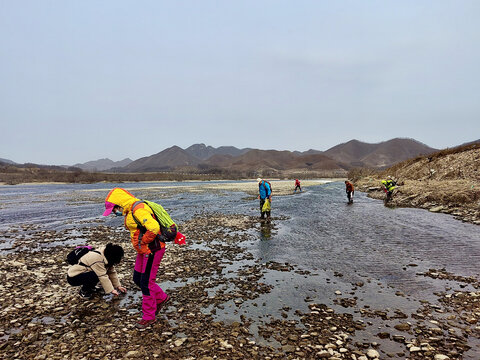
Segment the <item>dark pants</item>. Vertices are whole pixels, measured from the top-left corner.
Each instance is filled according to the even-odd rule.
[[[261,216],[262,220],[265,216],[265,214],[267,215],[267,219],[270,219],[270,211],[264,212],[262,210],[264,204],[266,199],[260,199],[260,208]]]
[[[393,191],[387,191],[385,202],[388,202],[392,199]]]
[[[347,193],[347,197],[349,202],[353,201],[352,200],[352,192],[348,191],[345,193]]]
[[[294,192],[296,192],[297,188],[301,191],[300,192],[302,191],[300,185],[296,185]]]
[[[89,271],[89,272],[82,273],[73,277],[69,277],[67,274],[67,281],[70,285],[75,286],[82,286],[82,290],[87,293],[91,293],[94,291],[95,287],[99,281],[98,276],[93,271]]]

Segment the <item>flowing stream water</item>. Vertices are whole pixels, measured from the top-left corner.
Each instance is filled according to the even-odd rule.
[[[257,228],[249,230],[250,240],[244,246],[262,262],[272,261],[291,264],[310,273],[286,272],[274,272],[265,274],[265,282],[275,285],[271,293],[262,295],[255,303],[268,302],[268,307],[259,307],[254,304],[245,304],[240,311],[231,303],[215,314],[221,320],[235,320],[242,314],[257,316],[261,321],[283,312],[294,319],[294,309],[307,310],[306,298],[318,303],[324,303],[338,311],[351,313],[359,317],[359,308],[381,309],[389,311],[399,310],[408,314],[415,312],[425,299],[435,305],[436,299],[434,293],[459,286],[453,282],[418,276],[430,269],[444,268],[455,275],[479,277],[480,239],[478,226],[461,222],[448,215],[417,209],[401,208],[393,209],[384,207],[383,202],[368,198],[366,194],[357,192],[353,204],[347,204],[343,181],[304,188],[304,192],[286,196],[274,196],[272,204],[272,224],[260,224]],[[109,190],[115,186],[124,187],[139,197],[148,189],[147,199],[160,202],[179,224],[199,214],[217,212],[258,216],[258,200],[241,192],[224,191],[216,192],[181,192],[174,189],[202,183],[163,183],[94,184],[88,185],[24,185],[0,187],[0,256],[10,252],[12,239],[3,237],[1,231],[22,224],[35,224],[46,230],[70,230],[73,243],[82,243],[82,234],[77,229],[87,226],[96,226],[99,222],[108,226],[119,227],[122,221],[113,217],[102,218],[103,201]],[[356,340],[379,341],[375,334],[393,325],[377,318],[371,318],[366,330],[357,332]],[[335,304],[334,300],[339,297],[339,291],[342,297],[356,295],[357,306],[346,308]],[[476,342],[471,342],[472,348],[464,358],[478,358],[480,351]],[[384,341],[385,351],[398,351],[400,346],[392,341]],[[162,186],[167,186],[175,191],[162,192]]]

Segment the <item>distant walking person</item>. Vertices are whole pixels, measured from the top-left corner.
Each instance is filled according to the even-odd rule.
[[[270,210],[272,195],[272,188],[270,182],[267,181],[260,178],[257,178],[257,182],[259,186],[259,194],[258,198],[260,199],[260,210],[261,214],[260,219],[264,219],[266,213],[266,217],[267,221],[270,221],[271,212]]]
[[[300,181],[297,179],[295,179],[295,188],[294,192],[296,192],[298,188],[300,191],[301,192],[302,192],[301,185],[300,186]]]
[[[160,205],[153,202],[141,200],[122,188],[113,188],[105,199],[105,211],[103,215],[107,216],[112,213],[125,216],[124,225],[130,232],[132,244],[137,253],[133,276],[134,283],[142,290],[142,308],[143,314],[142,318],[137,324],[137,328],[143,329],[154,323],[157,313],[171,298],[156,283],[156,278],[160,263],[164,255],[166,243],[174,240],[178,244],[184,244],[185,237],[177,231],[177,227],[168,214]]]
[[[346,188],[346,192],[348,200],[348,203],[353,203],[354,189],[354,185],[347,180],[345,182]]]

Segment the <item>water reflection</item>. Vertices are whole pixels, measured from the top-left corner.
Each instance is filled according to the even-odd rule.
[[[274,227],[274,225],[270,222],[261,222],[260,225],[260,240],[270,240],[272,236],[272,231]]]

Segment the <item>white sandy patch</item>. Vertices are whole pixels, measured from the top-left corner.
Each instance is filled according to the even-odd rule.
[[[206,182],[193,185],[189,184],[172,186],[171,185],[136,187],[121,186],[124,189],[133,193],[140,190],[160,190],[164,192],[203,192],[223,190],[228,191],[241,191],[251,195],[255,195],[258,194],[258,184],[254,181],[245,181],[241,182],[220,182],[216,183]],[[273,190],[273,195],[284,195],[293,194],[295,187],[294,181],[288,180],[267,180],[271,183]],[[307,180],[301,181],[302,190],[307,187],[320,185],[335,181],[339,181],[339,179],[318,179],[316,180]],[[97,192],[101,191],[108,192],[113,188],[107,188],[103,189],[89,189],[83,191],[92,192]]]

